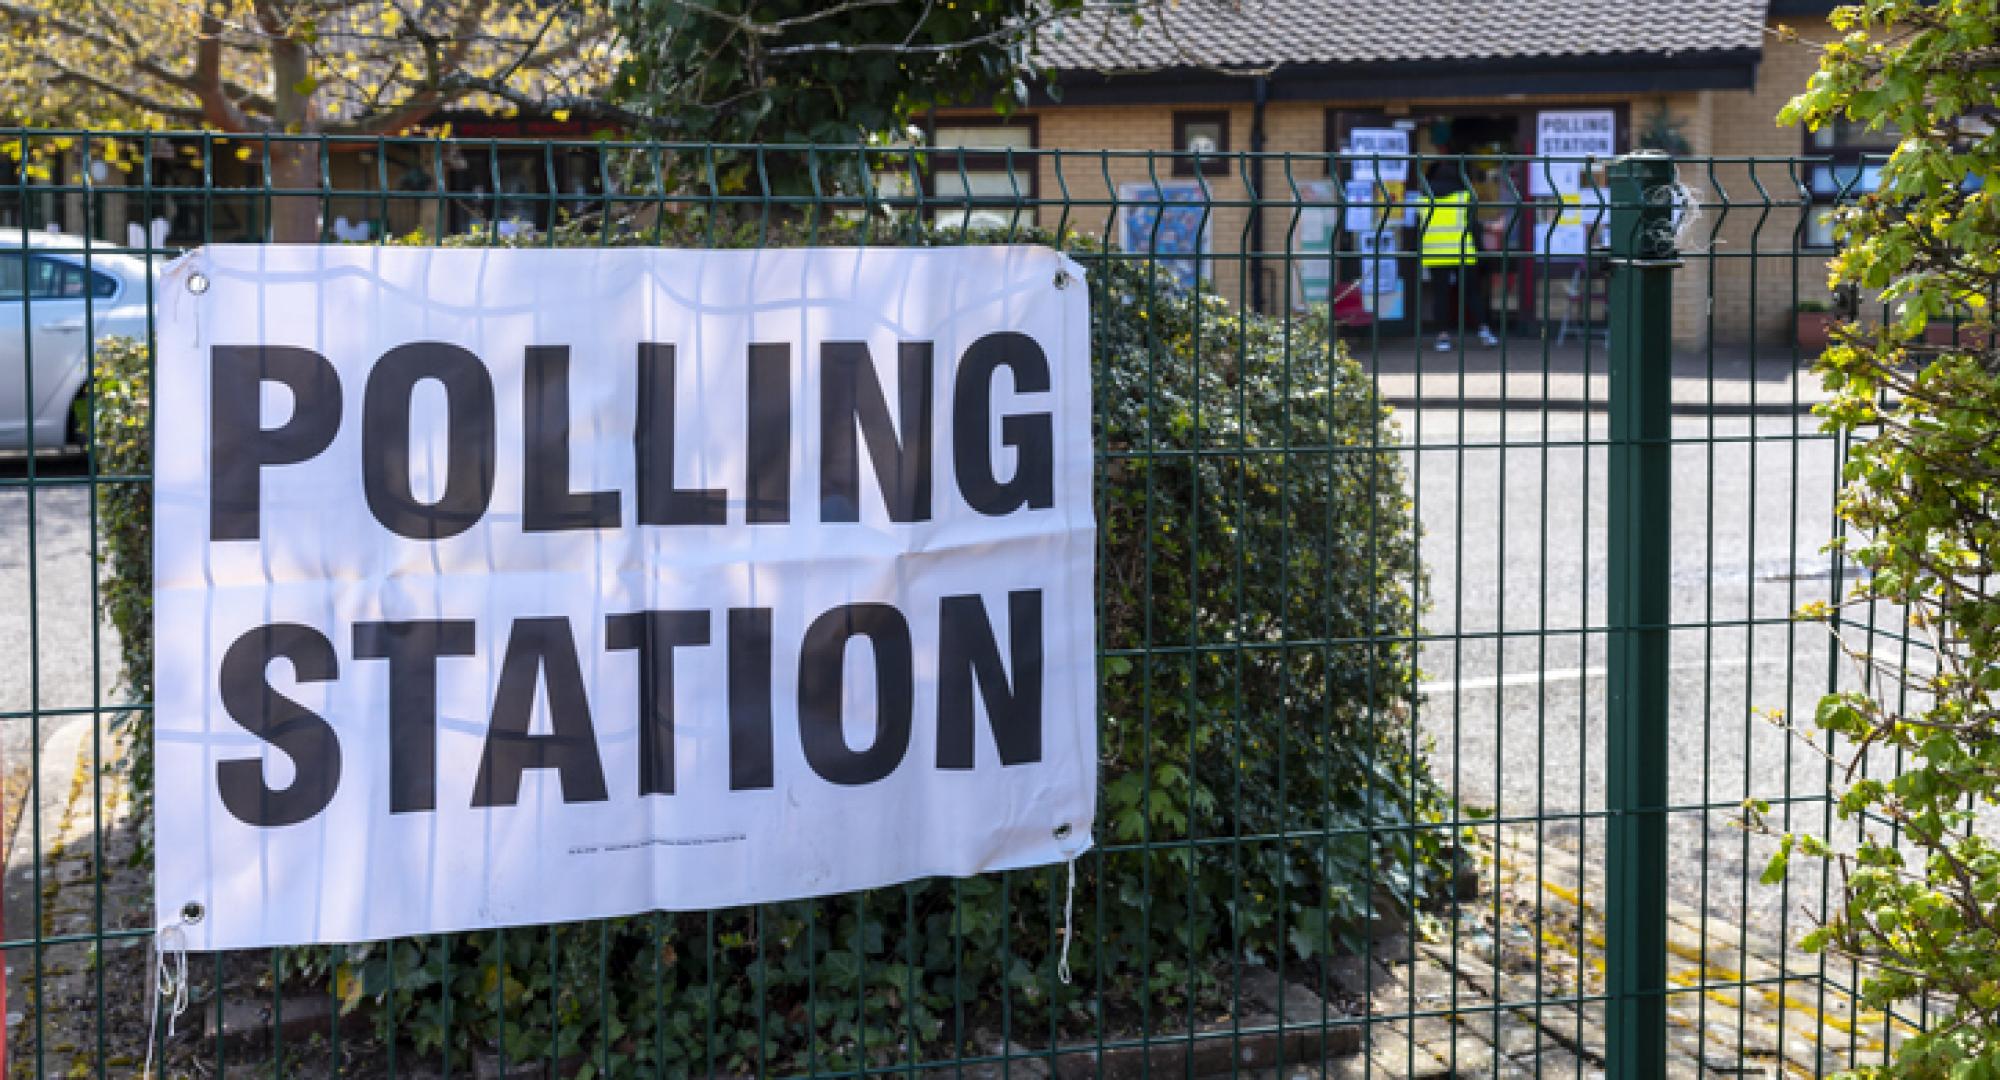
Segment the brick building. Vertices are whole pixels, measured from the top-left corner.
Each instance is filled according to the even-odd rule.
[[[1329,154],[1361,144],[1386,152],[1521,155],[1550,152],[1537,140],[1563,123],[1590,129],[1580,142],[1609,155],[1648,145],[1705,160],[1682,171],[1710,209],[1691,239],[1721,257],[1691,261],[1676,282],[1676,344],[1785,342],[1796,300],[1824,298],[1825,207],[1868,176],[1861,156],[1889,149],[1863,132],[1780,128],[1773,118],[1813,71],[1833,3],[1804,0],[1403,0],[1173,0],[1135,26],[1127,15],[1100,11],[1043,34],[1042,57],[1057,67],[1056,94],[1038,87],[1029,106],[1004,119],[983,107],[939,111],[926,118],[933,155],[925,193],[948,207],[936,216],[1056,224],[1113,237],[1132,220],[1119,201],[1135,190],[1193,189],[1206,203],[1207,260],[1181,264],[1205,272],[1224,296],[1267,312],[1315,301],[1300,244],[1302,218],[1335,219]],[[547,223],[565,212],[588,210],[615,183],[578,122],[465,114],[444,117],[467,143],[402,145],[359,139],[328,143],[325,228],[339,239]],[[256,139],[156,139],[150,175],[160,194],[101,193],[85,215],[81,157],[66,161],[69,191],[0,200],[0,224],[49,224],[118,241],[149,223],[172,245],[262,237],[268,230]],[[1519,334],[1553,322],[1590,260],[1550,246],[1552,211],[1483,215],[1488,252],[1512,252],[1490,276],[1491,304]],[[1486,204],[1548,198],[1549,169],[1485,163],[1466,176]],[[1384,308],[1384,326],[1413,330],[1414,294],[1397,320]],[[1416,237],[1407,214],[1394,261],[1405,262]],[[1359,273],[1368,259],[1351,250],[1341,273]],[[214,189],[204,191],[203,153],[212,163]],[[1773,29],[1783,23],[1803,40],[1784,40]],[[1204,160],[1165,153],[1200,149]],[[554,149],[532,140],[570,139]]]
[[[1677,283],[1676,339],[1681,345],[1787,340],[1796,299],[1825,297],[1822,260],[1792,251],[1829,245],[1823,207],[1860,168],[1859,155],[1888,149],[1851,131],[1808,133],[1774,123],[1780,108],[1814,71],[1832,4],[1783,0],[1455,0],[1429,4],[1378,0],[1179,0],[1137,25],[1115,14],[1074,22],[1042,44],[1058,71],[1059,100],[1047,94],[1005,121],[977,109],[945,111],[930,117],[932,146],[965,149],[966,172],[937,167],[933,194],[986,196],[988,216],[1012,216],[1009,198],[1068,196],[1072,228],[1116,233],[1113,197],[1163,187],[1203,185],[1210,203],[1207,273],[1222,294],[1265,311],[1300,302],[1295,205],[1324,198],[1330,178],[1324,154],[1356,147],[1355,133],[1399,132],[1409,153],[1534,154],[1538,135],[1582,119],[1611,153],[1650,145],[1698,157],[1777,158],[1685,169],[1682,177],[1712,206],[1691,240],[1728,256],[1691,262]],[[1486,247],[1526,255],[1492,277],[1493,302],[1517,328],[1537,325],[1566,287],[1537,278],[1569,272],[1563,259],[1533,257],[1546,224],[1489,213]],[[1468,179],[1488,203],[1549,196],[1527,163],[1481,167]],[[1066,156],[1060,151],[1199,150],[1217,155],[1210,162],[1137,154]],[[1248,204],[1253,187],[1283,204],[1258,210]],[[1035,220],[1052,227],[1061,210],[1043,205]],[[1231,153],[1259,150],[1304,156],[1263,159]],[[1803,154],[1829,157],[1827,164],[1786,161]],[[1804,40],[1784,40],[1773,30],[1782,23]]]

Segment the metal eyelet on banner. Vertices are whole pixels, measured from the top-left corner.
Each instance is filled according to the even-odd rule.
[[[190,275],[187,281],[187,287],[190,292],[197,295],[205,293],[209,286],[209,281],[204,274],[197,272]]]
[[[1057,839],[1066,839],[1072,831],[1072,826],[1068,823],[1063,823],[1055,827],[1053,831],[1053,836]]]
[[[1066,270],[1058,270],[1055,275],[1053,284],[1056,289],[1061,290],[1066,289],[1074,280],[1071,274]]]
[[[199,923],[204,916],[205,910],[202,904],[190,901],[184,905],[181,911],[181,916],[184,922],[191,924]]]

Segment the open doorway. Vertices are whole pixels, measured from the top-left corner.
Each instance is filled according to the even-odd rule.
[[[1562,319],[1579,287],[1588,296],[1600,256],[1591,240],[1604,222],[1587,208],[1571,206],[1578,177],[1537,170],[1521,158],[1537,153],[1539,132],[1558,118],[1592,119],[1612,134],[1603,154],[1625,151],[1629,141],[1627,105],[1543,105],[1499,103],[1431,108],[1420,104],[1372,109],[1332,109],[1327,113],[1327,146],[1346,155],[1386,146],[1439,161],[1413,161],[1399,184],[1362,165],[1373,181],[1371,201],[1399,201],[1406,209],[1378,214],[1371,232],[1349,228],[1340,244],[1336,269],[1342,280],[1358,282],[1383,301],[1375,314],[1384,332],[1411,334],[1457,328],[1461,298],[1435,288],[1473,285],[1484,303],[1466,297],[1467,331],[1473,330],[1480,310],[1497,334],[1538,334],[1544,321]],[[1470,191],[1476,208],[1470,227],[1481,253],[1479,274],[1435,284],[1422,265],[1420,199],[1442,171]],[[1353,175],[1357,160],[1349,156],[1339,179],[1350,196],[1370,188]],[[1581,178],[1585,201],[1602,189],[1602,168]]]

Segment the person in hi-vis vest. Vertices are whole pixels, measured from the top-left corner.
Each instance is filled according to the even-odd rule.
[[[1480,343],[1491,348],[1499,343],[1489,326],[1485,269],[1478,257],[1478,224],[1472,211],[1472,195],[1462,178],[1460,162],[1453,160],[1434,163],[1426,175],[1428,192],[1419,192],[1418,205],[1422,264],[1432,297],[1432,315],[1440,330],[1436,346],[1439,352],[1452,350],[1450,330],[1459,324],[1459,306],[1462,302],[1466,323],[1476,326]]]

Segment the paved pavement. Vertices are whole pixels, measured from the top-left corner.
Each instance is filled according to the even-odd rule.
[[[115,703],[118,635],[94,618],[89,489],[77,484],[26,489],[27,462],[19,455],[0,456],[0,842],[8,853],[4,892],[6,937],[30,937],[38,911],[34,860],[22,857],[40,845],[46,850],[79,790],[79,763],[93,760],[91,707]],[[81,461],[44,458],[36,463],[37,476],[71,480],[83,473]],[[33,960],[29,950],[10,950],[5,958],[11,977],[18,981]],[[9,1003],[17,1014],[22,998]],[[102,662],[93,663],[93,644]]]
[[[0,778],[4,778],[5,819],[0,838],[12,842],[24,801],[34,793],[31,781],[37,746],[46,747],[67,729],[88,723],[89,717],[77,711],[114,703],[118,656],[117,633],[94,618],[89,489],[81,485],[38,487],[32,494],[21,484],[27,474],[25,459],[14,455],[0,458],[0,572]],[[74,478],[81,474],[80,462],[46,458],[36,464],[39,477]],[[10,901],[8,926],[20,925]],[[58,798],[61,792],[43,791],[44,801]],[[21,830],[20,842],[28,842],[28,830]],[[28,715],[38,707],[45,715]]]
[[[21,713],[37,702],[43,710],[92,706],[93,583],[89,488],[74,482],[84,475],[80,461],[49,458],[37,463],[37,475],[53,482],[30,492],[23,484],[28,473],[21,455],[0,456],[0,552],[0,713]],[[107,628],[97,640],[103,656],[104,679],[97,682],[107,693],[116,665],[116,635]],[[0,730],[14,722],[0,719]],[[29,648],[31,640],[39,642],[39,650]]]
[[[1571,411],[1604,408],[1609,397],[1608,352],[1600,341],[1547,346],[1535,339],[1508,338],[1498,348],[1484,348],[1472,340],[1447,353],[1434,350],[1435,337],[1403,337],[1375,342],[1352,337],[1348,343],[1356,356],[1366,356],[1385,400],[1400,406],[1425,405],[1448,408],[1531,410]],[[1807,409],[1827,396],[1819,381],[1789,348],[1720,346],[1712,350],[1679,351],[1672,355],[1672,400],[1677,413],[1702,415],[1785,414]]]

